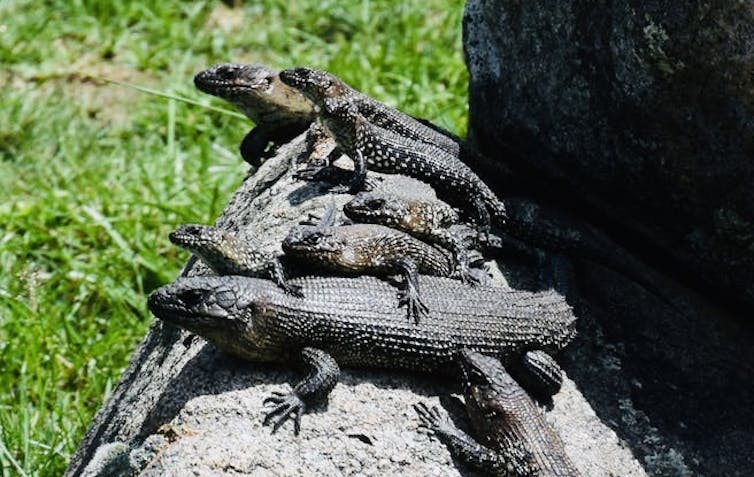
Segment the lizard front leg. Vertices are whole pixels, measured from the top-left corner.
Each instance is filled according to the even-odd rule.
[[[405,289],[401,291],[399,298],[399,304],[407,306],[408,317],[414,319],[416,324],[429,312],[428,308],[421,300],[419,288],[419,280],[418,265],[412,260],[404,257],[394,261],[393,265],[400,270],[405,282]]]
[[[454,425],[446,414],[442,414],[436,406],[430,407],[421,402],[413,405],[420,419],[420,428],[425,430],[434,435],[447,446],[451,454],[469,465],[483,472],[500,477],[519,477],[531,475],[527,466],[520,464],[526,462],[528,455],[522,447],[518,447],[509,449],[510,453],[515,455],[509,460],[502,454],[479,443],[472,437]]]
[[[300,286],[290,284],[286,278],[283,266],[279,258],[275,257],[270,260],[269,264],[270,274],[272,278],[280,288],[281,288],[287,293],[298,298],[305,298],[302,292]]]
[[[306,412],[308,405],[326,398],[332,390],[339,379],[340,371],[338,364],[329,354],[316,348],[306,347],[301,350],[301,357],[305,364],[311,367],[309,374],[302,380],[288,393],[277,392],[263,401],[264,405],[271,404],[275,405],[266,415],[262,425],[272,424],[272,433],[276,432],[290,416],[294,415],[294,434],[299,435],[301,423],[301,416]]]
[[[364,189],[365,188],[367,168],[366,165],[366,160],[360,150],[356,148],[350,156],[354,164],[354,170],[349,179],[347,184],[338,185],[330,189],[330,192],[337,193],[348,193],[355,194]]]
[[[541,350],[532,350],[526,352],[518,363],[511,363],[509,370],[510,374],[530,393],[539,399],[548,400],[561,389],[563,378],[563,373],[562,369],[552,356]]]
[[[245,162],[246,162],[253,166],[258,167],[261,165],[261,160],[264,156],[265,151],[269,142],[269,138],[267,130],[258,126],[249,131],[243,139],[240,145],[240,153]]]

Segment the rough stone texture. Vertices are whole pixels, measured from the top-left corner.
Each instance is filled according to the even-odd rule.
[[[468,0],[464,20],[464,44],[469,72],[470,139],[487,153],[546,183],[549,198],[579,209],[665,271],[694,281],[726,300],[746,303],[749,319],[754,301],[754,3],[735,0],[696,2],[620,0],[615,2],[486,0]]]
[[[454,384],[415,374],[373,370],[345,370],[328,403],[303,417],[301,436],[295,437],[289,424],[273,435],[262,424],[262,400],[273,391],[284,391],[302,375],[295,370],[245,362],[224,354],[202,339],[155,321],[110,399],[99,411],[71,463],[66,475],[144,475],[255,476],[278,475],[364,475],[447,476],[476,474],[452,460],[444,446],[435,439],[416,431],[419,421],[410,405],[420,400],[435,403],[457,389]],[[585,476],[643,476],[648,475],[618,436],[636,428],[640,434],[648,428],[629,424],[638,420],[630,387],[615,385],[628,379],[622,371],[619,348],[604,342],[596,322],[586,314],[579,344],[563,358],[570,374],[587,376],[587,388],[568,379],[546,414],[562,436],[568,453]],[[298,138],[246,179],[217,223],[253,236],[252,230],[265,230],[255,238],[267,249],[276,248],[290,226],[310,213],[321,214],[332,199],[341,205],[349,195],[323,195],[325,187],[294,181],[288,166],[303,151],[303,138]],[[513,258],[502,267],[509,283],[515,285],[536,283],[538,274],[525,260]],[[658,435],[645,445],[660,462],[684,467],[683,457],[675,455],[663,436]],[[380,187],[428,192],[414,182],[386,176]],[[446,399],[441,400],[463,426],[463,412]],[[206,267],[189,263],[184,274],[208,273]],[[596,397],[602,408],[596,410],[589,402]]]

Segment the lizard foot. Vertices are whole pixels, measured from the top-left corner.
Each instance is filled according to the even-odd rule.
[[[429,309],[422,301],[416,288],[409,285],[406,289],[400,292],[399,297],[399,306],[403,306],[406,305],[409,319],[413,318],[417,325],[423,317],[425,317],[429,313]]]
[[[263,405],[272,404],[275,406],[267,413],[263,423],[265,426],[272,423],[272,433],[275,433],[285,422],[292,414],[294,417],[294,434],[298,435],[300,431],[301,419],[302,414],[306,412],[306,404],[298,395],[293,392],[288,393],[278,392],[274,392],[273,395],[267,398],[263,401]]]
[[[323,167],[306,167],[298,171],[294,174],[294,178],[298,180],[309,181],[317,181],[331,184],[328,191],[332,193],[355,193],[362,189],[361,185],[352,180],[353,172],[347,171],[329,166]]]
[[[480,276],[479,270],[477,269],[472,270],[469,263],[468,258],[463,258],[465,259],[459,260],[456,269],[456,274],[460,281],[465,284],[469,284],[473,286],[478,285],[482,283],[482,279]]]
[[[293,174],[294,179],[306,181],[323,181],[332,182],[335,174],[330,166],[308,166],[310,167],[305,167],[297,171]]]
[[[448,429],[453,429],[454,426],[451,423],[449,417],[445,414],[441,413],[437,406],[429,407],[426,403],[420,402],[413,405],[413,406],[419,417],[420,421],[419,428],[431,434],[438,434]]]
[[[282,287],[284,291],[288,294],[297,298],[304,298],[304,295],[302,291],[302,287],[298,285],[290,285],[292,284],[285,283]]]

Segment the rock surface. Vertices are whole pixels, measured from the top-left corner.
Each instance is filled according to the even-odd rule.
[[[245,362],[225,355],[200,338],[155,321],[109,401],[100,410],[70,464],[66,475],[203,475],[224,476],[308,475],[364,475],[447,476],[476,474],[452,460],[442,443],[417,431],[418,419],[410,405],[421,400],[433,403],[455,391],[455,386],[425,376],[384,371],[345,370],[327,405],[304,416],[301,436],[295,437],[289,424],[273,435],[262,424],[262,401],[272,391],[282,391],[301,377],[297,371]],[[586,314],[591,331],[582,330],[579,347],[564,357],[569,374],[588,374],[591,386],[583,389],[568,378],[546,415],[564,439],[568,453],[585,476],[646,476],[645,471],[613,429],[621,433],[625,422],[637,421],[628,388],[615,390],[613,384],[624,379],[616,348],[603,342]],[[320,214],[332,200],[341,205],[349,196],[324,194],[325,187],[294,181],[289,166],[303,151],[303,138],[298,138],[248,178],[236,193],[218,224],[253,236],[253,230],[266,230],[261,239],[264,248],[276,248],[290,226],[310,213]],[[684,466],[683,459],[674,455],[661,435],[647,445],[661,462]],[[526,264],[509,262],[503,270],[510,283],[527,281]],[[590,404],[587,395],[599,396],[614,413],[606,421]],[[185,274],[209,273],[201,264],[188,264]],[[448,404],[452,416],[462,422],[463,414]],[[384,176],[387,187],[394,187],[399,178]]]
[[[482,150],[543,183],[551,199],[570,204],[599,223],[666,272],[692,280],[709,295],[719,295],[720,301],[744,303],[749,320],[754,302],[754,8],[751,2],[720,0],[705,2],[644,1],[590,2],[566,1],[468,0],[464,20],[464,45],[469,73],[470,137]]]

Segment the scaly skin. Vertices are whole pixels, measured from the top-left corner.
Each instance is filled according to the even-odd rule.
[[[418,322],[427,310],[421,299],[419,273],[445,277],[457,276],[454,260],[449,252],[420,241],[401,231],[380,225],[366,224],[355,224],[332,227],[323,226],[317,227],[301,226],[293,228],[281,245],[285,254],[293,259],[307,262],[325,270],[355,274],[388,275],[402,275],[405,282],[405,289],[400,292],[400,302],[407,305],[408,316]],[[463,280],[470,278],[464,275]]]
[[[428,312],[419,324],[407,322],[393,287],[374,277],[305,277],[291,280],[292,284],[302,287],[303,299],[282,292],[272,281],[238,276],[183,277],[153,292],[148,299],[149,309],[156,317],[202,336],[223,350],[250,361],[289,363],[303,359],[312,365],[313,371],[287,395],[276,397],[268,422],[277,427],[293,413],[298,421],[310,403],[326,396],[337,380],[340,366],[402,369],[432,373],[452,373],[455,354],[464,347],[497,357],[510,366],[519,365],[526,352],[534,350],[555,353],[573,340],[575,316],[561,295],[549,291],[536,293],[482,286],[470,287],[452,279],[422,276],[423,296]]]
[[[342,98],[326,98],[320,112],[320,119],[335,139],[338,147],[354,160],[355,168],[353,178],[347,190],[357,192],[362,189],[367,169],[390,174],[401,174],[421,180],[432,186],[444,200],[467,211],[484,228],[489,227],[491,220],[498,225],[503,225],[507,217],[504,205],[484,182],[461,161],[432,144],[411,139],[369,123],[358,111],[354,105]]]
[[[395,194],[383,192],[361,192],[343,206],[343,211],[347,217],[357,222],[379,224],[401,230],[427,242],[442,243],[440,237],[445,235],[450,226],[459,222],[460,218],[453,208],[440,200],[432,200],[421,198],[402,197]]]
[[[481,444],[455,426],[435,408],[430,408],[422,404],[415,406],[423,425],[434,433],[448,446],[452,453],[476,468],[492,475],[508,477],[577,477],[581,475],[566,454],[561,440],[553,428],[546,422],[542,413],[535,403],[509,374],[499,360],[470,350],[464,350],[459,354],[467,412],[474,430],[481,440]]]
[[[482,258],[478,250],[481,241],[487,244],[491,240],[495,243],[499,242],[498,238],[487,235],[481,235],[469,227],[461,225],[458,213],[449,205],[437,199],[408,197],[389,192],[361,192],[342,207],[346,216],[356,222],[382,225],[400,230],[425,242],[438,245],[452,251],[456,262],[456,268],[460,277],[466,281],[473,276],[472,282],[484,280],[484,276],[477,276],[482,272],[469,269],[472,262],[481,262]]]
[[[191,252],[198,257],[219,275],[238,275],[256,277],[270,277],[285,291],[293,295],[300,296],[300,290],[288,283],[285,277],[283,267],[278,257],[268,253],[261,252],[250,243],[239,240],[233,232],[218,227],[192,224],[187,224],[181,226],[169,234],[169,238],[172,243]]]
[[[315,106],[296,90],[280,82],[277,71],[262,65],[234,64],[219,64],[198,73],[193,79],[197,88],[204,92],[227,100],[257,125],[246,135],[241,144],[241,154],[245,161],[255,166],[259,166],[269,143],[279,145],[286,142],[305,131],[316,118]]]
[[[360,114],[373,125],[390,130],[409,138],[431,144],[453,156],[458,157],[460,149],[459,139],[448,132],[423,119],[415,118],[382,103],[352,88],[335,76],[327,72],[300,67],[291,69],[281,70],[280,75],[281,81],[290,86],[299,90],[308,98],[321,108],[325,97],[337,97],[346,100],[355,106]]]
[[[475,235],[470,246],[480,247],[486,252],[494,252],[501,249],[510,249],[526,251],[528,245],[594,262],[621,273],[661,299],[666,300],[654,284],[645,277],[642,264],[600,231],[574,217],[520,198],[508,198],[504,200],[508,213],[508,220],[503,230],[516,238],[494,233]],[[435,199],[410,199],[395,194],[362,192],[343,207],[344,212],[352,220],[391,226],[433,243],[438,243],[454,250],[460,250],[463,246],[463,235],[468,236],[468,231],[455,225],[460,221],[447,204]],[[520,239],[525,244],[520,244],[516,239]]]
[[[280,71],[280,77],[283,82],[299,89],[321,107],[321,99],[326,96],[340,96],[346,98],[354,104],[362,116],[373,125],[389,130],[399,135],[437,147],[473,169],[495,177],[497,183],[507,188],[520,186],[521,178],[515,175],[508,165],[500,161],[493,160],[481,154],[472,146],[455,135],[425,119],[411,116],[384,104],[356,90],[328,72],[299,67]]]
[[[400,173],[422,180],[433,186],[447,201],[471,211],[483,227],[489,227],[491,217],[499,225],[505,224],[506,214],[504,205],[491,190],[470,168],[460,161],[457,141],[402,113],[356,91],[329,73],[303,68],[281,70],[280,77],[281,81],[300,91],[319,107],[319,117],[342,151],[354,160],[355,168],[354,176],[348,189],[354,193],[362,189],[367,168],[386,173]]]

